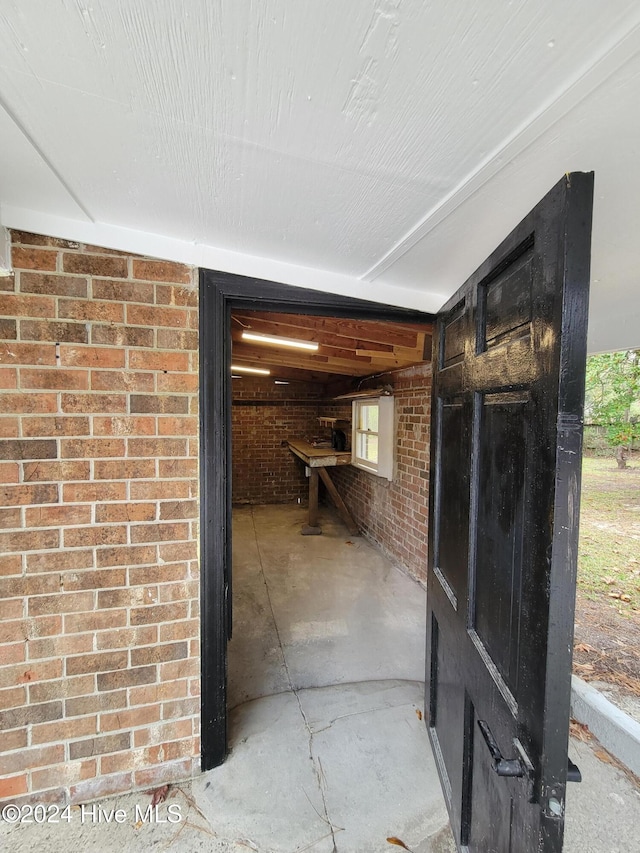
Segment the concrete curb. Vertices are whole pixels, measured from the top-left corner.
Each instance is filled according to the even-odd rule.
[[[602,693],[573,674],[571,696],[571,713],[573,718],[587,727],[606,749],[635,774],[640,776],[640,724],[607,699]]]

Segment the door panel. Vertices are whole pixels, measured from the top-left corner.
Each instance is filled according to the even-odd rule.
[[[434,364],[428,592],[427,689],[428,726],[458,847],[470,851],[560,853],[563,838],[577,538],[593,175],[573,174],[564,177],[444,307],[434,337]]]

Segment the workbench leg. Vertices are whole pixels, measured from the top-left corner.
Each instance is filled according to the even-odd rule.
[[[359,530],[354,520],[348,510],[335,485],[332,480],[328,471],[324,468],[319,468],[319,474],[351,535],[359,535]]]
[[[314,468],[310,468],[309,479],[309,495],[308,518],[308,524],[302,526],[302,535],[318,535],[322,533],[321,529],[318,525],[318,487],[319,483],[318,470]]]

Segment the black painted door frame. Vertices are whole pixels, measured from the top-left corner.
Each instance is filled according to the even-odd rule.
[[[199,296],[200,471],[201,670],[201,770],[206,771],[222,763],[227,755],[227,723],[226,690],[227,644],[231,631],[231,315],[233,309],[256,310],[392,322],[433,322],[435,315],[359,299],[262,280],[201,269]]]

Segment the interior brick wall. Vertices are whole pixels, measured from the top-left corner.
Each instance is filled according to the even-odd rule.
[[[0,278],[0,696],[0,800],[74,803],[115,792],[189,777],[199,751],[199,644],[197,524],[198,446],[197,271],[185,266],[22,232],[12,232],[14,276]]]
[[[427,544],[428,524],[431,369],[431,364],[425,364],[387,375],[381,381],[394,387],[396,437],[394,474],[392,482],[351,466],[332,469],[332,476],[354,519],[364,534],[373,541],[396,563],[421,582],[426,582],[427,570]]]
[[[247,376],[233,380],[232,433],[232,482],[233,502],[237,504],[264,504],[294,502],[308,503],[308,484],[303,463],[289,451],[286,445],[287,439],[298,438],[310,439],[317,436],[330,437],[330,431],[319,426],[318,417],[322,410],[322,386],[310,383],[292,382],[288,385],[276,385],[272,378]]]

